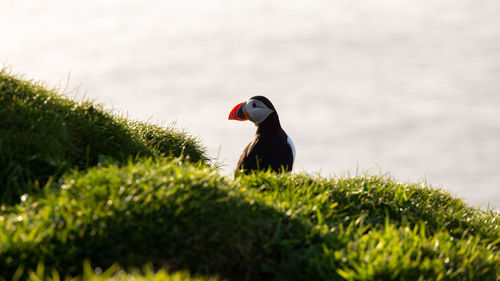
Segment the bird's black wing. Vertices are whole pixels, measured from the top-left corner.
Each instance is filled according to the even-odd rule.
[[[252,170],[256,170],[258,169],[257,160],[257,156],[253,148],[255,146],[255,142],[250,142],[245,148],[240,156],[240,157],[236,166],[235,175],[236,175],[243,170],[245,174],[246,172],[247,174]]]

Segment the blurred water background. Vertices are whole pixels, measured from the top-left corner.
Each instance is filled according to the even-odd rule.
[[[203,0],[169,1],[96,0],[80,1],[54,0],[1,0],[0,8],[0,63],[11,68],[12,72],[59,87],[71,96],[85,96],[136,119],[167,125],[175,121],[178,127],[198,136],[207,147],[211,156],[223,163],[222,173],[230,175],[242,149],[253,138],[253,124],[227,121],[227,115],[233,106],[256,94],[267,95],[277,108],[283,127],[294,140],[298,153],[294,170],[338,176],[372,173],[388,173],[400,181],[422,181],[447,190],[473,204],[484,207],[500,207],[500,1],[496,0],[359,0],[287,0],[265,1]]]

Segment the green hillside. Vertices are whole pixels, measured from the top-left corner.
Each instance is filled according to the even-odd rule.
[[[130,158],[153,156],[189,156],[193,161],[207,160],[206,152],[195,139],[183,132],[177,131],[172,128],[166,129],[153,125],[128,120],[116,116],[101,106],[87,101],[74,101],[63,97],[35,83],[15,78],[2,71],[0,77],[0,199],[6,203],[16,203],[22,194],[31,192],[34,186],[43,186],[51,176],[56,179],[65,172],[72,168],[83,169],[108,161],[126,162]]]
[[[69,278],[88,280],[432,280],[500,280],[500,215],[493,211],[480,211],[445,192],[415,183],[400,183],[388,177],[367,175],[341,178],[327,178],[306,174],[278,174],[262,172],[233,179],[222,175],[215,167],[211,167],[205,151],[196,140],[185,133],[130,121],[118,117],[89,102],[80,103],[66,99],[33,83],[2,73],[0,77],[0,145],[1,155],[0,261],[0,279],[59,280]]]

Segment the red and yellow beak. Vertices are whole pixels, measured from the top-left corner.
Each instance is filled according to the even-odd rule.
[[[246,102],[242,102],[234,107],[231,111],[229,115],[228,120],[231,120],[244,121],[248,120],[248,113],[245,109],[245,106],[244,106]]]

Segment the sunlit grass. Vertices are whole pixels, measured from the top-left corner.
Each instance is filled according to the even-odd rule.
[[[51,177],[54,181],[71,168],[84,169],[108,161],[125,162],[130,158],[157,156],[188,156],[192,161],[207,160],[206,152],[196,139],[172,128],[162,128],[158,126],[132,121],[116,116],[101,106],[86,100],[75,101],[59,95],[33,82],[19,79],[8,74],[4,71],[0,71],[0,201],[6,203],[17,203],[21,194],[35,192],[38,186],[43,186]]]
[[[82,268],[83,274],[73,277],[67,277],[63,278],[57,271],[53,270],[49,273],[47,273],[44,265],[40,263],[35,270],[28,270],[26,275],[24,275],[25,271],[23,267],[18,268],[12,279],[13,281],[17,281],[24,277],[29,281],[58,281],[62,280],[71,281],[102,281],[106,280],[111,281],[190,281],[217,281],[222,280],[216,276],[212,277],[200,276],[192,276],[187,272],[179,272],[171,273],[164,269],[155,270],[150,266],[146,266],[141,269],[132,269],[127,272],[115,264],[104,271],[98,267],[94,269],[88,261],[85,261]]]
[[[214,168],[182,162],[178,159],[153,159],[95,168],[65,176],[60,185],[46,188],[41,196],[26,196],[21,205],[6,208],[0,220],[0,259],[5,261],[0,271],[14,273],[19,266],[35,268],[40,261],[63,275],[78,275],[85,258],[103,269],[117,263],[126,268],[151,264],[156,268],[167,266],[171,270],[187,269],[191,272],[237,280],[241,275],[251,279],[282,278],[298,280],[313,280],[334,278],[351,280],[432,280],[440,275],[443,280],[496,280],[500,263],[498,214],[472,209],[440,190],[431,190],[415,185],[394,183],[390,178],[366,177],[335,179],[316,178],[306,175],[277,175],[273,173],[260,173],[232,180],[221,176]],[[398,194],[402,189],[409,193],[405,201]]]

